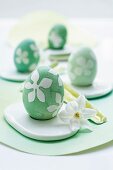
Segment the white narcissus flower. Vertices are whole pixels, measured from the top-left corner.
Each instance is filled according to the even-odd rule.
[[[56,99],[55,97],[56,101],[56,106],[55,104],[53,105],[48,106],[47,109],[51,114],[53,111],[52,117],[53,117],[57,114],[57,110],[61,108],[62,104],[62,98],[60,94],[58,93],[56,93]]]
[[[39,78],[39,74],[37,70],[35,70],[31,76],[31,81],[32,79],[33,83],[29,82],[26,82],[24,86],[26,89],[32,89],[32,91],[28,93],[28,101],[31,102],[32,102],[36,99],[34,98],[38,98],[40,100],[38,101],[45,102],[45,95],[42,91],[41,89],[40,91],[40,87],[46,89],[46,88],[50,88],[50,87],[52,84],[52,80],[48,78],[43,78],[39,84],[38,82]]]
[[[91,130],[90,126],[89,125],[88,119],[89,119],[96,115],[96,110],[88,108],[86,108],[85,109],[86,101],[85,97],[81,95],[82,96],[80,96],[75,100],[67,103],[64,110],[63,110],[59,113],[59,117],[63,122],[68,123],[72,131],[79,130],[80,128],[85,129]]]
[[[38,45],[32,44],[31,43],[30,47],[33,51],[34,53],[34,57],[37,58],[39,54],[39,50],[37,46]]]
[[[49,40],[53,43],[55,47],[59,47],[62,42],[62,40],[60,36],[54,32],[53,31],[50,35]]]
[[[28,64],[29,63],[28,54],[28,52],[26,51],[22,51],[21,48],[18,48],[16,52],[17,58],[16,56],[16,61],[19,65],[21,63]]]

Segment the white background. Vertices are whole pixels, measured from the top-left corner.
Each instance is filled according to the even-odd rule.
[[[23,15],[28,12],[39,9],[51,9],[66,15],[70,17],[77,18],[79,24],[85,28],[89,29],[90,32],[100,39],[113,39],[113,19],[112,21],[113,13],[113,0],[58,0],[20,0],[0,0],[0,18],[12,18],[19,17]],[[111,142],[105,145],[98,148],[87,151],[80,154],[68,156],[56,156],[58,157],[50,156],[52,157],[34,155],[23,153],[8,147],[0,143],[0,170],[76,170],[74,169],[83,170],[113,170],[113,142]],[[1,30],[0,35],[0,42],[2,45],[2,41],[4,33]],[[83,17],[90,18],[90,20],[80,20],[79,22],[79,18],[85,18]],[[105,18],[112,18],[109,20],[103,20]],[[97,19],[93,20],[93,18],[103,18],[103,19]],[[5,21],[5,27],[7,27],[7,21]],[[75,21],[76,23],[76,18]]]
[[[42,9],[53,10],[67,16],[74,17],[103,17],[101,18],[109,17],[113,17],[113,0],[0,0],[0,17],[17,17],[22,16],[27,13],[34,10],[38,10]]]

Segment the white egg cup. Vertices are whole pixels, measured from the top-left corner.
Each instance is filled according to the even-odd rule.
[[[48,56],[49,59],[53,61],[53,60],[58,61],[64,61],[68,60],[69,57],[72,51],[72,49],[66,46],[65,48],[60,50],[56,50],[48,49],[45,51],[47,56]]]
[[[101,81],[97,79],[94,81],[92,85],[88,86],[76,86],[72,85],[68,75],[67,74],[63,74],[61,77],[64,83],[65,81],[67,85],[68,84],[73,88],[80,94],[83,94],[87,99],[91,99],[101,97],[106,95],[112,91],[113,90],[113,86],[112,83],[108,82],[110,83],[103,81]]]
[[[60,120],[58,116],[49,120],[36,120],[32,118],[29,116],[24,108],[23,103],[18,103],[10,105],[6,108],[4,116],[6,121],[15,129],[20,133],[25,136],[36,140],[46,141],[50,141],[59,140],[65,139],[74,135],[79,131],[72,131],[69,126],[69,125],[64,123]]]

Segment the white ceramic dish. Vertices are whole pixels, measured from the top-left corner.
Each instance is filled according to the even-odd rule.
[[[65,48],[60,50],[53,50],[49,49],[45,51],[45,52],[47,56],[50,60],[63,61],[68,59],[72,51],[72,49],[68,47]]]
[[[112,83],[103,81],[99,81],[99,80],[94,81],[94,83],[90,86],[86,86],[82,87],[84,86],[79,87],[77,86],[73,86],[70,81],[68,75],[64,74],[61,76],[61,77],[64,82],[65,82],[74,88],[75,88],[76,91],[78,91],[78,93],[85,95],[86,98],[91,99],[100,97],[106,95],[112,91],[113,90],[113,86]]]
[[[13,104],[11,105],[6,108],[4,116],[6,120],[12,127],[25,136],[30,138],[38,140],[47,141],[59,140],[64,139],[70,137],[75,134],[78,132],[76,131],[72,131],[69,126],[70,125],[65,124],[56,116],[55,118],[48,120],[43,120],[45,121],[40,120],[36,120],[31,118],[26,112],[22,103],[16,103],[18,104]]]
[[[27,77],[30,73],[20,73],[18,72],[14,69],[8,69],[6,70],[2,70],[0,74],[1,78],[5,79],[10,81],[21,82],[25,81]]]

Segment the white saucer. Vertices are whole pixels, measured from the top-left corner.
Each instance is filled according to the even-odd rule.
[[[14,69],[8,69],[6,70],[1,70],[0,75],[1,78],[5,79],[10,81],[21,82],[25,81],[27,77],[30,73],[22,73],[18,72]]]
[[[63,61],[68,59],[70,54],[71,54],[72,51],[71,48],[66,47],[66,48],[59,50],[52,50],[50,49],[46,50],[46,54],[50,60],[52,60]]]
[[[69,79],[68,75],[64,74],[66,75],[63,75],[61,76],[62,80],[74,88],[78,93],[83,94],[86,98],[91,99],[101,97],[108,94],[109,93],[113,90],[113,86],[112,83],[103,81],[99,81],[99,80],[94,81],[94,83],[90,86],[84,86],[84,87],[82,86],[80,87],[72,85]]]
[[[76,131],[71,131],[71,128],[70,130],[69,125],[65,124],[57,117],[56,117],[52,119],[43,121],[32,119],[26,112],[22,103],[16,103],[18,104],[13,104],[8,107],[5,111],[5,115],[4,115],[6,120],[12,127],[25,136],[29,137],[30,138],[38,140],[47,141],[59,140],[67,138],[78,132]]]

